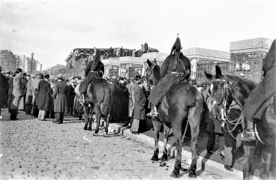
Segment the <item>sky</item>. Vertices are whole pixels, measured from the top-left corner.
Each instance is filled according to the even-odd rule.
[[[34,59],[38,60],[43,65],[43,69],[49,68],[57,64],[66,64],[65,60],[73,49],[78,48],[92,48],[96,47],[100,48],[121,47],[129,49],[140,49],[142,44],[147,42],[150,47],[157,48],[160,52],[169,53],[178,33],[183,47],[184,48],[198,47],[225,51],[229,51],[230,42],[247,39],[262,37],[272,39],[276,39],[276,1],[271,0],[230,0],[195,0],[191,1],[179,0],[118,0],[62,1],[7,1],[3,0],[1,4],[1,25],[0,48],[10,50],[15,54],[30,56],[33,51]]]

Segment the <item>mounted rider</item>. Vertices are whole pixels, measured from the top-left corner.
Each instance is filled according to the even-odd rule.
[[[170,54],[165,60],[161,68],[161,78],[157,85],[152,89],[148,99],[151,104],[151,105],[156,106],[151,108],[151,112],[146,115],[149,116],[157,116],[157,112],[155,107],[159,105],[166,93],[173,84],[177,84],[182,81],[187,81],[187,83],[190,76],[191,70],[190,60],[185,56],[183,54],[181,51],[181,44],[180,39],[181,38],[177,37]]]
[[[100,53],[95,47],[94,50],[93,55],[88,57],[88,61],[89,61],[85,70],[85,78],[83,82],[81,84],[79,89],[80,93],[83,95],[83,99],[85,102],[84,94],[85,94],[89,83],[90,83],[95,79],[102,78],[102,77],[104,73],[104,64],[101,62],[100,57]]]
[[[242,135],[242,139],[246,141],[251,141],[256,140],[256,135],[253,128],[254,121],[256,121],[261,120],[266,108],[266,103],[271,97],[275,96],[276,92],[276,39],[275,39],[272,44],[268,53],[263,61],[263,66],[262,68],[264,77],[263,78],[261,82],[255,88],[250,94],[245,103],[244,108],[244,115],[247,123],[245,132]],[[276,114],[276,98],[274,98],[273,107],[274,107],[274,111]]]

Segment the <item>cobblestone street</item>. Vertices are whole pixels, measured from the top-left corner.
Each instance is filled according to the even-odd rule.
[[[170,179],[169,176],[173,169],[174,159],[170,159],[165,167],[160,167],[160,163],[153,163],[150,159],[152,155],[153,149],[145,145],[125,137],[118,134],[113,134],[109,137],[97,136],[93,136],[93,132],[83,130],[84,121],[71,118],[66,118],[64,124],[53,124],[50,120],[44,121],[38,121],[37,119],[12,121],[5,119],[5,111],[4,113],[4,119],[0,121],[1,129],[1,179]],[[205,171],[196,179],[223,179],[222,177],[213,173]],[[188,175],[183,173],[181,179],[188,179]]]

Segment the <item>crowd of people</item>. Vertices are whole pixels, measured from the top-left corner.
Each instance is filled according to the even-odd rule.
[[[48,118],[53,119],[53,122],[59,124],[63,123],[64,117],[65,114],[78,117],[81,121],[82,118],[83,110],[82,98],[77,96],[76,91],[76,87],[84,80],[80,77],[72,77],[66,80],[60,75],[54,79],[48,74],[36,73],[38,74],[27,74],[21,71],[23,70],[19,68],[14,73],[8,72],[0,72],[0,94],[1,92],[0,107],[6,107],[10,114],[10,120],[18,120],[18,111],[24,111],[28,115],[35,117],[39,120],[44,121]],[[111,109],[110,122],[125,122],[125,126],[131,126],[132,132],[134,133],[138,133],[139,125],[139,120],[146,120],[146,113],[149,109],[147,106],[147,97],[149,93],[147,89],[145,78],[142,78],[139,74],[135,78],[130,79],[115,76],[105,79],[109,81],[112,88],[113,98]],[[0,116],[2,118],[1,113]]]

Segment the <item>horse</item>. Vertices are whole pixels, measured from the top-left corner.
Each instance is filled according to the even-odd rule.
[[[164,125],[164,133],[165,131],[164,140],[164,148],[163,155],[161,160],[167,160],[167,151],[166,147],[167,143],[168,133],[171,128],[173,129],[173,133],[176,140],[176,145],[177,153],[174,168],[171,174],[171,177],[180,177],[180,170],[187,171],[181,167],[183,136],[186,122],[188,121],[190,125],[191,131],[191,140],[190,145],[192,153],[192,162],[189,171],[189,177],[196,177],[197,161],[198,157],[197,152],[197,144],[199,133],[200,124],[203,107],[203,97],[201,93],[197,89],[197,88],[186,82],[180,82],[179,84],[175,84],[170,87],[166,94],[161,103],[157,108],[159,115],[160,120],[153,120],[153,124],[155,132],[155,143],[154,154],[151,160],[158,160],[158,151],[159,153],[158,145],[159,133],[162,122]],[[148,66],[146,70],[146,76],[147,84],[152,86],[157,84],[161,78],[160,69],[156,62],[153,63],[148,60],[147,62]],[[189,101],[193,101],[195,105],[193,106],[189,106],[187,105]]]
[[[87,103],[82,104],[84,105],[84,111],[85,123],[84,130],[92,130],[92,124],[93,118],[91,117],[92,113],[95,113],[97,125],[95,131],[93,135],[97,135],[99,130],[100,122],[101,117],[103,116],[106,118],[105,135],[106,136],[107,136],[109,123],[110,113],[112,98],[112,91],[110,85],[108,81],[100,77],[94,79],[88,84],[87,89],[84,95],[85,98],[87,102]],[[93,58],[99,58],[100,53],[96,53],[98,52],[94,53]],[[80,92],[77,92],[79,88],[75,88],[75,90],[79,96],[81,96]]]
[[[246,100],[249,96],[252,90],[258,85],[252,81],[248,79],[230,74],[222,74],[219,66],[216,66],[216,75],[214,76],[206,72],[205,73],[206,77],[211,81],[210,86],[210,93],[211,109],[213,114],[216,119],[223,122],[227,121],[227,115],[226,113],[229,108],[230,99],[232,98],[241,109],[243,109]],[[257,136],[258,141],[262,143],[261,168],[260,177],[263,179],[276,178],[276,153],[275,149],[276,131],[276,117],[273,106],[273,102],[276,97],[274,94],[264,105],[265,110],[261,120],[254,122],[254,129]],[[252,178],[251,172],[252,168],[253,158],[256,142],[243,142],[245,163],[243,170],[243,178],[248,179]],[[246,122],[242,116],[240,118],[244,127]]]

